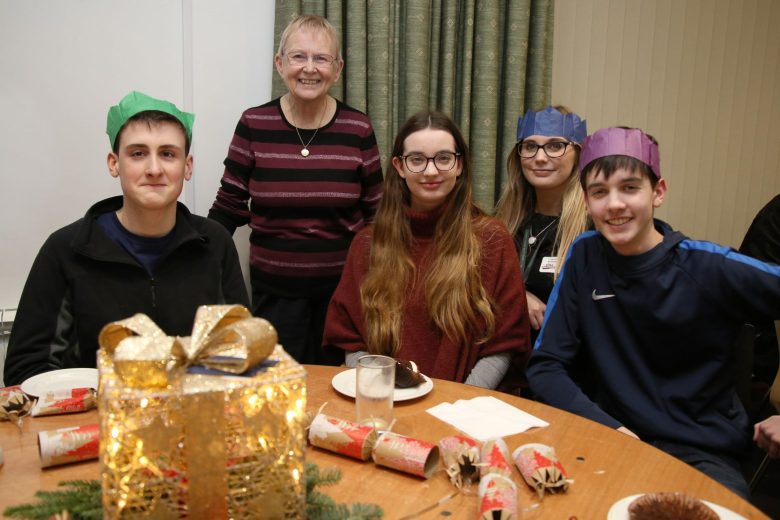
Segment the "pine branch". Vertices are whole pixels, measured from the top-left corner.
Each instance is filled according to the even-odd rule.
[[[58,484],[62,489],[55,491],[38,491],[34,495],[41,500],[37,503],[10,507],[4,511],[4,515],[9,517],[24,518],[32,520],[44,520],[64,512],[69,512],[74,520],[102,519],[101,494],[100,482],[96,481],[82,481],[64,481]]]
[[[3,514],[8,517],[21,518],[32,520],[45,520],[64,513],[69,514],[72,520],[98,520],[102,518],[101,487],[99,481],[90,481],[78,480],[58,483],[62,489],[54,491],[39,491],[35,494],[39,501],[35,504],[28,504],[6,508]],[[338,468],[319,469],[315,464],[307,463],[305,469],[307,497],[307,517],[312,520],[376,520],[383,516],[383,510],[377,505],[357,503],[349,505],[337,504],[330,496],[315,489],[316,486],[332,486],[341,480],[342,474]]]

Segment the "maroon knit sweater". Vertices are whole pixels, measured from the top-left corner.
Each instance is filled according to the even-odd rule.
[[[402,320],[401,347],[396,357],[415,361],[421,372],[432,377],[460,382],[464,381],[480,358],[508,350],[530,352],[529,326],[524,288],[517,255],[512,238],[500,222],[491,218],[478,234],[482,246],[481,276],[483,285],[494,303],[496,327],[494,335],[485,344],[464,346],[454,343],[436,327],[429,314],[424,295],[424,280],[429,271],[436,224],[441,213],[437,211],[425,213],[407,210],[415,242],[410,252],[417,268],[417,282],[408,287]],[[367,272],[373,225],[359,232],[352,243],[341,280],[330,302],[324,334],[324,344],[350,351],[366,350],[362,308],[360,301],[360,285]]]

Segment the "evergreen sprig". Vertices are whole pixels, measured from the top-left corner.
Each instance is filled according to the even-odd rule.
[[[39,491],[34,494],[39,499],[38,503],[7,507],[3,514],[8,517],[20,518],[32,520],[45,520],[67,512],[73,520],[97,520],[102,518],[101,489],[99,481],[73,480],[58,483],[62,489],[55,491]],[[307,518],[311,520],[374,520],[383,517],[383,510],[378,505],[357,503],[349,505],[336,503],[329,495],[316,490],[316,486],[328,486],[338,483],[342,476],[341,471],[336,468],[321,470],[313,463],[306,463]]]
[[[307,513],[307,518],[322,520],[372,520],[382,518],[384,512],[378,505],[357,503],[350,505],[336,503],[330,496],[315,489],[316,486],[327,486],[336,484],[341,480],[342,474],[338,468],[329,468],[322,471],[314,464],[307,462],[306,467]]]
[[[98,520],[102,518],[101,489],[99,481],[74,480],[58,483],[62,489],[55,491],[37,491],[34,495],[41,500],[35,504],[27,504],[5,508],[4,515],[10,517],[23,518],[35,520],[45,520],[67,511],[74,520]]]

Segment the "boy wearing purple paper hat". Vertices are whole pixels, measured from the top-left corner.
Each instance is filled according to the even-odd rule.
[[[83,218],[53,233],[44,244],[34,262],[23,291],[9,341],[4,370],[5,385],[18,384],[33,375],[62,368],[96,367],[97,334],[105,324],[139,313],[146,313],[169,335],[189,335],[196,309],[200,304],[249,303],[235,247],[229,234],[217,223],[192,214],[177,200],[185,183],[192,176],[192,157],[189,153],[194,115],[179,110],[174,104],[132,91],[108,111],[107,126],[111,149],[106,160],[110,175],[119,180],[123,195],[96,202]]]
[[[663,201],[667,186],[661,175],[657,141],[638,129],[606,128],[584,139],[580,160],[581,178],[588,210],[597,231],[587,231],[575,241],[549,300],[544,322],[527,373],[533,391],[547,403],[607,425],[649,443],[686,462],[745,497],[749,494],[739,466],[752,438],[747,415],[735,392],[734,345],[741,326],[756,316],[780,318],[780,268],[750,258],[713,243],[691,240],[652,215]],[[570,375],[585,363],[592,380],[580,387]]]

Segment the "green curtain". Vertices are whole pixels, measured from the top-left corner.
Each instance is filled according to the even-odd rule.
[[[478,203],[491,212],[506,177],[506,158],[515,142],[517,117],[528,108],[537,109],[549,104],[551,96],[553,16],[554,0],[276,0],[275,39],[277,45],[283,28],[300,13],[325,15],[341,35],[345,65],[341,81],[333,87],[332,95],[369,114],[376,133],[385,168],[396,130],[415,111],[429,107],[448,113],[458,123],[469,143],[473,157],[475,195]],[[274,72],[273,94],[278,97],[287,90]]]

